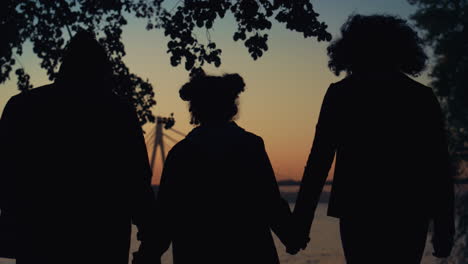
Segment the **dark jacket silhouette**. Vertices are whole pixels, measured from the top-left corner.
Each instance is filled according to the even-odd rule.
[[[2,201],[15,217],[17,240],[17,262],[25,263],[128,263],[128,257],[131,225],[132,221],[144,228],[145,223],[150,217],[150,209],[154,198],[150,184],[151,173],[149,169],[144,141],[135,113],[129,105],[112,94],[88,96],[69,91],[64,87],[48,85],[14,97],[8,103],[2,117],[2,127],[5,131],[2,136],[2,152],[6,153],[8,161],[7,175],[2,168],[2,178],[9,178],[11,196]]]
[[[186,138],[174,146],[168,155],[163,171],[160,188],[157,197],[159,230],[158,237],[160,246],[156,250],[163,253],[172,241],[174,264],[189,263],[278,263],[278,258],[271,234],[271,228],[283,240],[287,234],[286,225],[290,212],[287,203],[281,198],[274,174],[261,138],[244,130],[232,122],[218,125],[203,125],[194,129]]]
[[[361,249],[353,248],[355,252],[362,250],[362,254],[377,255],[389,249],[384,246],[394,237],[403,249],[406,242],[409,246],[422,245],[417,254],[421,254],[424,247],[429,219],[435,220],[435,239],[443,239],[434,243],[447,244],[453,237],[453,186],[449,171],[449,161],[442,114],[439,104],[431,89],[396,71],[377,72],[356,73],[330,86],[325,96],[317,125],[312,149],[305,170],[294,214],[304,235],[308,235],[318,201],[329,171],[335,156],[336,162],[335,173],[329,202],[328,215],[340,218],[342,225],[342,237],[345,251],[347,255],[347,245],[362,243],[366,244]],[[374,234],[373,241],[359,242],[365,240],[365,232]],[[388,255],[400,256],[398,246]],[[405,263],[419,263],[407,259]]]
[[[2,195],[0,203],[9,219],[14,219],[14,231],[16,240],[15,251],[17,263],[99,263],[128,264],[131,223],[136,223],[144,237],[150,229],[155,199],[150,184],[151,175],[143,135],[133,107],[125,100],[118,97],[100,83],[85,75],[78,77],[80,72],[75,72],[76,83],[64,77],[59,82],[34,89],[11,98],[4,110],[1,121],[1,151],[6,160],[0,171],[2,183],[9,183],[1,189],[9,189],[9,195]],[[72,66],[68,60],[64,65]]]

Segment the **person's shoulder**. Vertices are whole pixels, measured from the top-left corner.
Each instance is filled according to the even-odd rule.
[[[49,97],[53,94],[55,89],[53,84],[48,84],[23,92],[21,92],[11,97],[8,102],[8,105],[20,105],[28,103],[28,104],[32,102],[30,101],[40,100],[45,97]]]
[[[403,73],[399,73],[398,76],[401,82],[405,83],[407,86],[416,87],[414,88],[428,91],[427,90],[431,91],[431,88],[415,80],[409,76]]]
[[[176,152],[181,150],[180,149],[186,148],[186,147],[191,144],[190,143],[187,139],[188,138],[183,138],[183,139],[176,143],[171,149],[172,152]]]
[[[251,132],[244,130],[243,129],[242,137],[244,142],[249,145],[251,146],[258,147],[264,147],[264,142],[263,138]]]
[[[55,86],[52,82],[51,84],[49,84],[37,87],[30,90],[26,93],[24,94],[29,94],[35,96],[44,96],[50,94],[52,94],[56,92],[56,84]]]
[[[353,80],[353,78],[349,76],[346,77],[336,82],[331,83],[329,87],[329,88],[336,89],[342,87],[347,86],[351,84]]]
[[[355,81],[350,77],[348,76],[336,82],[331,83],[329,86],[327,90],[327,94],[330,95],[336,94],[341,92],[342,91],[349,90],[349,86],[350,87],[354,85],[353,81]]]
[[[347,91],[352,90],[349,88],[361,86],[371,81],[380,80],[376,77],[372,78],[367,75],[365,75],[362,73],[354,73],[348,75],[342,79],[336,82],[330,84],[328,90],[332,92]]]
[[[166,161],[174,159],[174,157],[180,157],[181,155],[184,156],[184,154],[190,153],[191,145],[189,141],[185,138],[175,144],[168,152]]]
[[[263,142],[263,141],[262,137],[259,136],[252,132],[246,131],[243,133],[245,138],[247,138],[247,140],[259,142]]]
[[[408,92],[412,92],[418,97],[422,97],[431,98],[435,97],[435,95],[432,88],[429,87],[411,78],[405,74],[401,74],[401,80],[404,84],[402,88],[407,89]]]

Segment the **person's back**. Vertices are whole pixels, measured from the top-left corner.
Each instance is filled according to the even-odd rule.
[[[425,247],[429,221],[434,220],[433,242],[436,256],[447,257],[452,247],[454,230],[453,215],[453,186],[449,169],[449,161],[442,114],[439,104],[431,89],[409,78],[406,74],[416,76],[425,68],[427,58],[421,40],[404,19],[386,15],[352,15],[341,29],[342,36],[328,46],[329,67],[337,76],[344,70],[348,76],[341,81],[330,85],[324,98],[316,128],[314,141],[306,166],[294,212],[298,230],[296,234],[298,247],[306,243],[319,198],[335,156],[336,162],[332,188],[329,202],[328,215],[339,218],[341,239],[347,263],[367,263],[381,257],[387,248],[396,248],[380,263],[419,263]]]
[[[150,173],[144,140],[134,111],[129,103],[113,94],[111,90],[105,90],[104,82],[94,82],[87,75],[77,78],[78,84],[61,77],[57,82],[12,97],[5,108],[2,118],[2,145],[9,161],[7,172],[3,176],[11,179],[12,196],[4,198],[15,219],[15,231],[17,235],[16,256],[18,263],[128,263],[131,226],[132,221],[141,226],[141,222],[151,220],[154,198],[150,185]],[[70,61],[64,65],[72,68]]]
[[[332,133],[336,138],[337,143],[336,170],[330,202],[329,214],[338,217],[354,215],[366,216],[396,214],[411,216],[428,217],[432,215],[430,211],[436,201],[431,198],[437,196],[437,172],[442,173],[440,168],[436,168],[443,158],[434,153],[438,151],[434,146],[440,139],[437,134],[442,135],[441,119],[439,106],[430,88],[424,86],[397,72],[368,72],[355,74],[331,86],[329,93],[333,100],[331,114],[336,117]]]
[[[10,101],[13,109],[6,109],[14,112],[19,123],[15,125],[12,141],[15,153],[10,153],[11,158],[18,158],[15,171],[16,181],[17,222],[21,246],[26,250],[27,258],[40,259],[45,255],[73,256],[84,261],[95,254],[94,250],[105,250],[109,247],[103,241],[116,241],[108,236],[120,236],[119,232],[129,233],[130,224],[129,202],[131,198],[125,188],[130,182],[129,168],[118,168],[131,156],[123,152],[131,146],[124,146],[129,143],[121,133],[129,121],[124,121],[128,111],[114,98],[83,98],[74,94],[62,94],[58,87],[49,86],[35,89],[28,94],[18,96]],[[75,250],[84,246],[90,250],[77,254]],[[105,244],[100,247],[94,243]],[[123,252],[128,255],[128,250]]]
[[[244,88],[244,84],[240,76],[234,74],[220,77],[203,75],[195,77],[180,89],[181,98],[190,102],[193,124],[199,124],[187,137],[172,148],[165,162],[157,199],[159,231],[158,238],[160,246],[152,249],[160,254],[164,252],[172,241],[174,263],[279,263],[271,233],[272,229],[284,242],[290,212],[287,203],[281,198],[274,174],[261,138],[241,128],[231,121],[237,112],[236,98]]]
[[[273,196],[267,192],[276,187],[276,182],[270,180],[257,169],[259,165],[254,163],[258,157],[264,153],[263,141],[258,137],[245,131],[233,123],[219,127],[205,128],[197,128],[172,150],[166,165],[172,167],[170,183],[171,188],[165,191],[170,200],[170,213],[175,261],[205,259],[201,257],[209,254],[209,258],[225,263],[237,263],[247,261],[263,261],[267,263],[277,262],[269,224],[271,220],[270,205],[273,201],[267,200]],[[177,161],[177,165],[170,163]],[[279,204],[279,197],[272,197],[278,199]]]

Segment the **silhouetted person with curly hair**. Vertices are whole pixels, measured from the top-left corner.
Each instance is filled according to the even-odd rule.
[[[430,221],[435,222],[432,238],[435,257],[448,257],[452,248],[454,231],[453,185],[450,173],[448,151],[445,137],[443,116],[438,101],[431,89],[411,79],[406,75],[417,76],[425,67],[427,58],[416,32],[403,20],[392,16],[376,15],[352,15],[341,29],[342,36],[328,47],[329,67],[337,75],[344,70],[348,74],[344,79],[330,85],[324,98],[311,151],[306,166],[293,216],[297,229],[296,246],[303,247],[307,242],[316,207],[330,168],[336,156],[336,164],[328,210],[328,216],[340,218],[340,230],[342,243],[347,263],[419,263],[422,257]]]
[[[164,166],[159,190],[157,195],[159,232],[157,236],[159,246],[155,248],[146,248],[146,253],[156,252],[160,255],[167,250],[172,241],[174,264],[194,263],[279,263],[271,232],[272,229],[282,240],[288,234],[287,225],[290,215],[289,205],[282,198],[262,139],[238,126],[233,120],[238,111],[237,99],[240,93],[244,91],[244,80],[237,74],[226,74],[222,76],[211,76],[201,73],[193,77],[180,90],[180,96],[184,101],[188,101],[192,124],[197,125],[185,138],[174,146],[169,153]]]
[[[17,243],[13,248],[18,264],[100,263],[128,264],[131,228],[132,221],[139,228],[140,238],[145,241],[151,232],[155,205],[155,197],[150,185],[151,175],[144,139],[135,110],[129,102],[113,93],[115,86],[112,76],[112,68],[105,50],[91,34],[83,31],[76,34],[67,46],[56,82],[12,97],[4,110],[1,120],[1,148],[2,164],[1,171],[2,183],[8,182],[2,189],[8,190],[8,195],[2,194],[0,204],[2,210],[14,224],[14,232]]]

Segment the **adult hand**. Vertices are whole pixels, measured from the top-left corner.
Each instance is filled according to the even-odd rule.
[[[434,233],[434,236],[432,241],[434,249],[433,257],[434,256],[438,258],[446,258],[450,256],[453,246],[453,236],[446,234]]]
[[[433,255],[438,258],[446,258],[450,256],[453,247],[455,230],[454,221],[452,215],[446,216],[445,215],[441,217],[436,217],[434,220],[434,224],[432,240],[434,251]]]
[[[142,254],[139,252],[134,252],[133,255],[132,264],[161,264],[161,258],[159,257],[151,257],[144,254]]]
[[[132,264],[161,264],[161,255],[155,253],[155,250],[151,250],[143,241],[140,245],[140,246],[138,251],[133,253],[133,255]]]
[[[298,253],[301,249],[304,250],[307,246],[310,240],[309,236],[310,232],[306,225],[303,223],[303,219],[297,217],[296,215],[292,214],[290,219],[289,226],[289,231],[285,245],[286,245],[286,250],[288,254],[294,255]]]
[[[298,253],[301,249],[304,250],[307,246],[307,245],[310,240],[310,238],[308,237],[292,237],[286,248],[287,253],[294,255]]]

